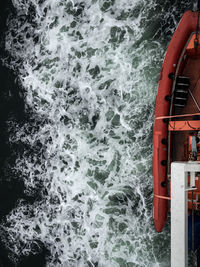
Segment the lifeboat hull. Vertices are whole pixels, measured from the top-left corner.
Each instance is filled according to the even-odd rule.
[[[170,102],[167,100],[166,96],[171,95],[173,80],[169,76],[170,73],[175,73],[178,62],[184,48],[188,40],[192,33],[196,31],[197,23],[198,12],[188,11],[184,13],[184,14],[171,40],[169,45],[163,62],[159,79],[158,89],[157,94],[155,108],[155,119],[153,131],[153,168],[154,190],[153,211],[153,215],[155,228],[157,232],[161,232],[166,222],[168,213],[168,201],[167,197],[169,193],[169,190],[167,180],[168,151],[167,146],[168,124],[165,119],[156,119],[156,118],[169,115]]]

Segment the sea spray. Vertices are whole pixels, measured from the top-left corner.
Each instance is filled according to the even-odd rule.
[[[154,104],[159,73],[166,47],[181,15],[190,4],[183,2],[180,9],[177,2],[172,8],[169,3],[161,1],[98,0],[80,1],[57,0],[35,1],[12,0],[17,13],[8,20],[9,29],[6,36],[6,49],[10,56],[3,62],[17,73],[24,90],[26,111],[31,111],[32,120],[19,127],[18,123],[11,120],[7,122],[10,132],[10,143],[20,143],[26,148],[16,160],[15,169],[25,184],[25,195],[35,197],[35,202],[30,204],[21,199],[7,217],[5,222],[1,227],[1,234],[13,261],[18,261],[21,256],[39,252],[42,243],[49,251],[47,266],[169,266],[169,234],[168,227],[160,234],[155,233],[152,220],[152,131]]]

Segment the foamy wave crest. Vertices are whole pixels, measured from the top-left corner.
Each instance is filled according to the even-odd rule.
[[[10,142],[20,142],[31,149],[31,154],[25,150],[16,162],[16,170],[20,172],[25,184],[25,193],[30,196],[38,193],[38,199],[31,205],[21,200],[13,211],[8,215],[5,223],[1,230],[4,240],[11,252],[12,257],[16,258],[31,253],[37,253],[41,243],[50,251],[47,266],[156,266],[170,255],[159,251],[168,245],[168,231],[157,236],[152,226],[152,178],[151,173],[152,151],[152,127],[155,91],[157,79],[165,47],[161,43],[164,39],[158,24],[163,20],[164,7],[154,1],[108,0],[69,1],[65,0],[13,0],[17,16],[10,19],[6,42],[6,48],[10,55],[4,63],[18,72],[25,94],[26,110],[31,110],[36,123],[27,123],[21,128],[10,121],[9,125],[11,134]],[[173,28],[176,21],[165,30],[166,34]],[[157,15],[157,19],[154,23],[151,17]]]

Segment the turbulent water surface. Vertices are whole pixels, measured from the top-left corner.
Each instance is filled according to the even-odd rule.
[[[47,258],[47,266],[97,266],[102,267],[169,266],[169,231],[167,226],[162,234],[155,233],[152,221],[152,130],[155,97],[159,72],[167,45],[183,12],[191,6],[186,1],[136,0],[43,0],[13,0],[15,11],[8,20],[8,29],[4,46],[9,55],[3,59],[5,65],[17,73],[25,96],[26,112],[30,113],[32,119],[22,125],[11,119],[7,121],[10,143],[21,144],[24,148],[16,160],[14,171],[18,179],[22,179],[25,185],[25,195],[35,197],[32,204],[20,198],[13,210],[9,213],[1,227],[1,235],[13,261],[17,262],[21,256],[39,252],[41,244],[49,251]]]

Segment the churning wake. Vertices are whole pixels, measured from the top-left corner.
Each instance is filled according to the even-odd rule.
[[[36,201],[31,204],[22,199],[18,201],[16,208],[12,210],[1,227],[1,234],[13,261],[18,261],[21,256],[39,252],[42,243],[49,251],[47,266],[97,266],[102,267],[169,266],[169,233],[167,228],[163,233],[156,235],[152,221],[152,131],[154,104],[159,73],[166,47],[179,19],[178,3],[172,9],[167,1],[127,0],[43,0],[12,0],[17,13],[11,16],[8,22],[8,31],[6,37],[6,49],[10,55],[3,62],[16,72],[20,80],[25,96],[26,111],[31,113],[33,119],[22,126],[11,120],[7,122],[10,133],[10,143],[21,143],[25,148],[16,161],[15,170],[19,179],[23,179],[25,186],[25,193],[29,196],[36,195]]]

